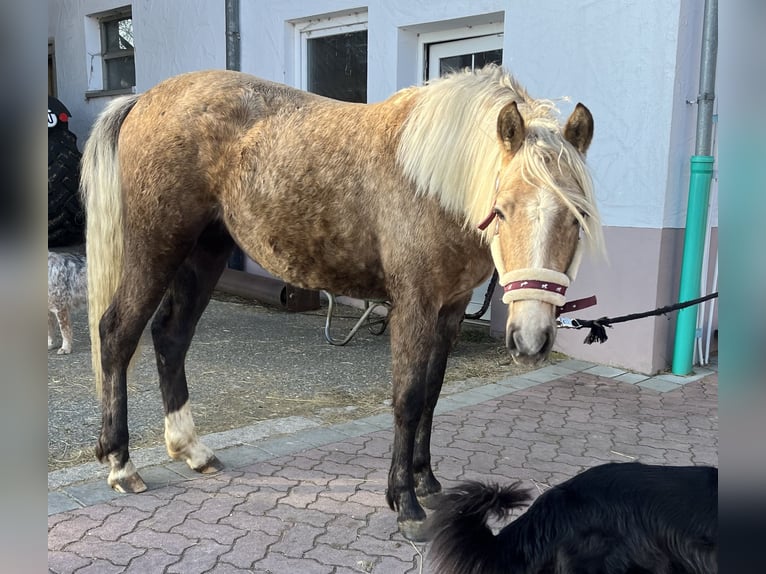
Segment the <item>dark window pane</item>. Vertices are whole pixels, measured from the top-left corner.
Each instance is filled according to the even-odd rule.
[[[439,59],[440,65],[439,75],[443,76],[448,73],[453,72],[460,71],[466,68],[472,69],[472,54],[465,54],[463,55],[453,56]]]
[[[502,49],[483,52],[475,53],[474,56],[474,68],[481,68],[488,64],[493,63],[501,66],[502,60]]]
[[[135,64],[133,56],[127,57],[113,58],[105,61],[107,81],[106,84],[106,89],[110,90],[119,89],[123,89],[131,87],[135,85]]]
[[[349,102],[367,103],[367,30],[342,34],[309,39],[307,49],[308,90],[321,95]]]
[[[105,39],[106,44],[103,49],[107,52],[125,50],[133,50],[133,39],[132,18],[109,21],[104,23]]]

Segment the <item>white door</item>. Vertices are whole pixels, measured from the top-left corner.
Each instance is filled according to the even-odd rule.
[[[503,38],[501,33],[477,37],[427,44],[427,79],[434,79],[451,71],[459,70],[467,68],[473,69],[480,68],[489,63],[501,64]],[[475,313],[479,311],[484,301],[489,284],[489,279],[474,290],[472,298],[466,310],[467,314]],[[491,307],[480,319],[489,321],[491,316]]]

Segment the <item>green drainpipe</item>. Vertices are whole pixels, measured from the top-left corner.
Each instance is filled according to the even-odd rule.
[[[691,156],[691,171],[689,193],[679,296],[681,302],[695,299],[700,296],[700,287],[709,197],[710,185],[712,177],[714,157],[710,156],[696,156]],[[672,370],[675,375],[686,375],[692,372],[694,344],[697,333],[697,323],[698,307],[695,305],[678,311]]]
[[[701,57],[695,156],[691,156],[691,171],[679,296],[680,303],[700,297],[700,288],[703,256],[705,244],[710,184],[713,170],[712,139],[713,112],[718,36],[718,0],[705,0]],[[677,375],[687,375],[692,373],[694,345],[697,334],[697,305],[679,310],[676,327],[672,372]]]

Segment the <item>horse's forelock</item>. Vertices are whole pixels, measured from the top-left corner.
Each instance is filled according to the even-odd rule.
[[[599,213],[597,208],[593,183],[582,156],[576,149],[563,138],[558,122],[547,118],[530,121],[527,126],[527,138],[516,157],[522,177],[527,183],[536,187],[543,187],[556,193],[582,226],[586,240],[593,249],[603,252],[603,237]],[[564,187],[557,180],[553,171],[554,165],[558,172],[570,174],[575,184],[576,188]]]

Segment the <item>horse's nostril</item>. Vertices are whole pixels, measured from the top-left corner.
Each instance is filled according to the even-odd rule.
[[[505,342],[506,344],[506,348],[511,352],[518,352],[518,347],[516,339],[517,331],[514,325],[509,325],[506,332],[506,338]]]

